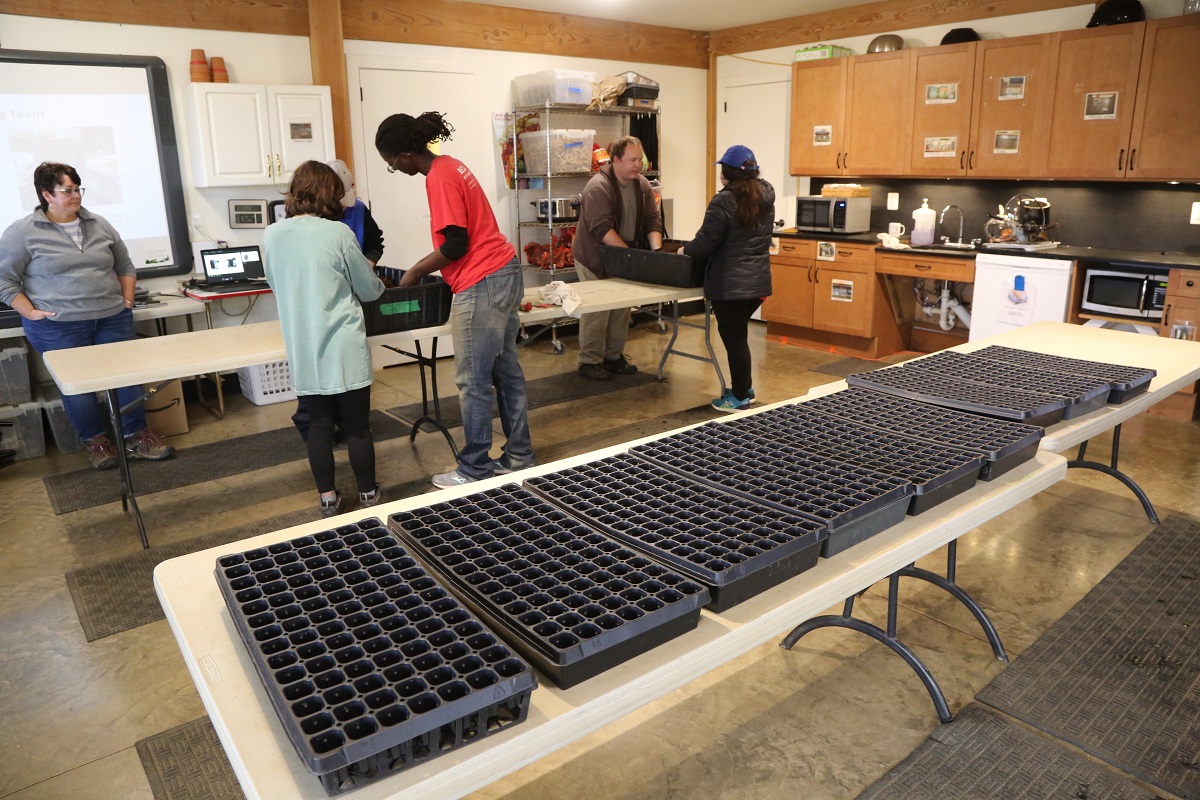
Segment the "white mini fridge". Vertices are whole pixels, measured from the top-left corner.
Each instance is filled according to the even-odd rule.
[[[1039,321],[1065,321],[1073,261],[1065,259],[981,253],[976,259],[969,342]]]

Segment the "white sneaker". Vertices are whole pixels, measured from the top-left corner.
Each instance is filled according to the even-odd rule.
[[[446,473],[436,475],[432,477],[432,482],[435,487],[442,488],[450,488],[476,482],[477,479],[465,476],[456,469]]]

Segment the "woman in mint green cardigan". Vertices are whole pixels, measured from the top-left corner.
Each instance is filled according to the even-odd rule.
[[[345,511],[346,503],[334,480],[333,438],[335,420],[346,435],[350,464],[356,479],[361,507],[373,506],[382,501],[375,473],[375,453],[369,425],[370,393],[373,374],[361,303],[378,299],[384,289],[350,229],[341,222],[343,185],[339,176],[326,164],[307,160],[295,170],[286,200],[287,219],[268,227],[264,237],[265,272],[276,299],[293,385],[298,395],[306,397],[310,415],[307,445],[309,462],[319,492],[322,515],[328,517]]]

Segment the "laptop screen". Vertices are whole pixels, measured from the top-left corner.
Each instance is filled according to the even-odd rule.
[[[266,278],[259,246],[244,246],[200,251],[206,282],[210,284],[226,283]]]

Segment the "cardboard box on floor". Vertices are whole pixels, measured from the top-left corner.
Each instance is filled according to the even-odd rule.
[[[157,435],[164,438],[189,432],[189,428],[181,380],[175,379],[145,401],[146,416],[150,430]],[[148,391],[153,388],[154,384],[149,384],[144,388]]]

